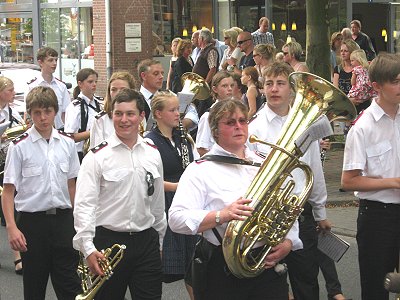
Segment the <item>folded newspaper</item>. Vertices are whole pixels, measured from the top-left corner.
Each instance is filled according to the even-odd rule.
[[[330,231],[324,233],[320,232],[318,236],[318,249],[329,257],[336,262],[340,262],[339,261],[350,247],[350,244],[336,235]]]

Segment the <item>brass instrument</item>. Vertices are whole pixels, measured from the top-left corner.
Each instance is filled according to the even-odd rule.
[[[273,247],[281,243],[302,211],[302,207],[309,196],[313,183],[313,175],[311,169],[299,160],[304,153],[295,145],[295,141],[324,113],[331,122],[338,119],[354,119],[356,115],[356,109],[344,93],[325,80],[313,74],[302,72],[295,72],[290,75],[289,80],[296,88],[296,98],[276,145],[271,144],[261,141],[254,137],[250,137],[250,142],[259,142],[271,146],[271,151],[259,170],[245,194],[244,198],[253,200],[250,206],[254,208],[252,215],[244,220],[233,220],[228,223],[222,246],[225,259],[230,270],[236,277],[242,278],[258,276],[264,270],[266,257]],[[304,172],[306,179],[305,188],[298,196],[291,193],[295,186],[293,179],[287,180],[291,172],[298,168]]]
[[[203,100],[207,99],[210,95],[210,90],[209,86],[203,77],[195,73],[187,72],[182,75],[181,80],[183,88],[181,93],[186,93],[193,94],[192,102],[195,100]],[[180,119],[178,130],[179,128],[181,139],[181,149],[182,165],[184,170],[190,163],[188,143],[192,143],[193,148],[195,144],[191,136],[188,134],[183,126],[182,122]],[[183,118],[190,104],[189,103],[180,117]],[[179,92],[178,97],[179,99]]]
[[[101,251],[106,258],[107,262],[99,262],[100,266],[105,274],[104,276],[94,275],[89,269],[87,265],[83,262],[83,258],[81,256],[81,260],[77,270],[82,282],[81,282],[83,293],[76,296],[75,300],[90,300],[94,299],[95,295],[99,290],[106,280],[108,280],[112,275],[115,268],[121,260],[123,256],[124,251],[127,247],[124,245],[115,244],[111,247]],[[117,251],[113,257],[111,257],[112,253],[115,249]]]
[[[22,134],[29,128],[28,125],[23,124],[19,124],[19,125],[9,128],[4,132],[0,150],[0,165],[3,165],[5,162],[8,149],[8,147],[11,141]]]

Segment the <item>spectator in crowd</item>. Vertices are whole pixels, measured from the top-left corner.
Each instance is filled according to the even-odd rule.
[[[255,62],[253,58],[253,52],[254,46],[252,37],[250,33],[251,32],[245,32],[241,32],[238,36],[237,42],[237,46],[244,54],[241,59],[238,66],[236,60],[232,58],[228,60],[230,67],[235,73],[240,74],[242,70],[246,67],[251,66],[255,66]]]
[[[209,85],[213,77],[217,71],[218,67],[219,55],[217,50],[213,44],[214,42],[211,31],[206,28],[201,30],[200,31],[198,41],[201,50],[197,60],[193,68],[193,72],[196,73],[204,78]]]
[[[254,47],[253,54],[253,58],[256,64],[255,66],[258,72],[260,81],[262,80],[262,76],[264,69],[274,62],[275,58],[275,54],[276,50],[274,46],[270,44],[259,44]]]
[[[237,43],[238,31],[232,28],[223,31],[224,35],[225,44],[228,46],[225,50],[223,55],[219,69],[224,70],[233,71],[233,70],[229,65],[228,60],[231,58],[235,60],[238,63],[243,55],[243,54],[237,46]]]
[[[258,29],[251,34],[252,36],[254,45],[263,44],[270,44],[275,47],[274,42],[273,34],[272,33],[268,31],[269,27],[269,19],[266,17],[262,17],[259,21],[259,29]]]
[[[201,48],[200,48],[198,40],[200,32],[200,30],[198,30],[194,32],[193,31],[191,39],[192,45],[192,52],[191,57],[194,64],[197,62],[197,59],[200,53]]]
[[[236,99],[242,99],[243,95],[246,91],[246,86],[242,84],[241,79],[241,75],[240,75],[236,73],[232,72],[230,73],[234,81],[234,83],[232,91],[232,97]]]
[[[284,53],[282,52],[277,52],[275,56],[275,60],[278,62],[284,62]]]
[[[282,51],[284,55],[284,61],[289,64],[291,65],[295,72],[299,71],[304,72],[309,72],[309,70],[307,66],[304,62],[300,62],[300,61],[302,54],[302,48],[300,44],[297,42],[293,41],[288,43],[287,43],[282,47]]]
[[[121,90],[125,88],[136,89],[135,79],[129,72],[123,71],[119,72],[114,72],[111,77],[108,83],[107,92],[104,103],[102,111],[95,116],[95,120],[90,131],[90,147],[91,149],[98,145],[108,138],[114,131],[114,127],[112,121],[112,101]]]
[[[365,51],[368,61],[371,61],[376,55],[376,53],[371,41],[370,37],[368,35],[361,31],[361,22],[358,20],[352,20],[350,24],[350,26],[352,34],[352,39],[357,42],[357,43],[360,47],[362,49]]]
[[[343,39],[343,40],[352,39],[352,33],[350,28],[349,28],[346,27],[342,29],[341,32]]]
[[[248,114],[250,120],[254,115],[260,108],[265,100],[262,96],[260,90],[262,86],[258,79],[259,79],[258,73],[256,67],[246,67],[242,72],[241,81],[243,85],[247,86],[247,92],[243,95],[242,100],[244,104],[248,107]]]
[[[181,38],[177,37],[178,38],[174,38],[171,43],[171,50],[172,56],[170,60],[169,70],[168,71],[166,85],[167,89],[172,90],[172,82],[173,78],[174,70],[175,63],[178,58],[177,52],[177,48],[178,44],[181,40]]]
[[[332,80],[333,78],[333,71],[336,66],[341,63],[340,53],[340,49],[343,39],[343,37],[341,33],[339,32],[334,32],[331,37],[331,68]]]
[[[175,63],[172,79],[171,91],[175,93],[181,92],[183,87],[182,85],[181,78],[183,74],[188,72],[192,72],[193,66],[193,62],[190,56],[192,52],[191,41],[189,40],[182,40],[178,43],[177,50],[177,59]]]
[[[366,57],[364,50],[360,49],[351,52],[350,58],[351,64],[353,68],[351,82],[352,86],[348,94],[349,99],[351,100],[356,107],[358,113],[367,108],[371,104],[371,100],[377,95],[372,86],[368,73],[369,64]]]

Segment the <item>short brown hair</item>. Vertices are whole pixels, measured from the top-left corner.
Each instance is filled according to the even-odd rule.
[[[58,52],[54,49],[50,47],[45,47],[38,49],[37,54],[37,60],[43,61],[46,57],[58,57]]]
[[[235,112],[237,108],[242,112],[247,120],[248,116],[248,108],[244,103],[239,100],[235,99],[230,99],[218,102],[212,106],[209,113],[208,120],[213,138],[218,142],[217,131],[218,133],[218,124],[225,114],[229,112],[231,116]]]
[[[53,107],[56,113],[57,113],[59,108],[58,105],[57,97],[53,89],[49,87],[38,86],[34,88],[28,93],[28,94],[26,98],[26,110],[28,114],[31,114],[31,110],[34,108],[46,108]]]
[[[350,23],[350,25],[354,24],[355,25],[361,30],[361,22],[358,20],[352,20]]]
[[[263,75],[263,80],[265,83],[265,77],[267,76],[272,77],[276,77],[281,75],[286,77],[288,78],[291,73],[294,72],[294,69],[288,64],[284,62],[274,62],[274,63],[268,66],[264,71],[262,75]]]
[[[269,24],[269,19],[266,17],[261,17],[259,20],[259,26],[261,26],[261,25],[264,21],[268,22],[268,26]]]
[[[388,53],[380,53],[377,57],[373,59],[370,65],[369,70],[369,76],[371,82],[376,82],[380,84],[385,84],[383,83],[394,81],[400,73],[400,55],[396,54]]]
[[[143,95],[139,92],[132,89],[125,88],[120,92],[117,95],[112,101],[112,110],[114,110],[115,104],[123,103],[125,102],[129,103],[132,102],[136,102],[136,106],[139,111],[139,114],[143,112],[145,108],[145,100]]]

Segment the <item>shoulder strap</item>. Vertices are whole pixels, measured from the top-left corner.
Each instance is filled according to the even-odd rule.
[[[232,164],[249,165],[259,167],[261,166],[261,164],[253,161],[250,161],[233,157],[226,156],[220,155],[214,155],[208,154],[195,161],[197,162],[200,161],[208,160],[206,161],[212,161],[225,163]]]
[[[217,229],[215,228],[216,227],[212,228],[212,230],[217,239],[220,243],[222,246],[222,238]]]

